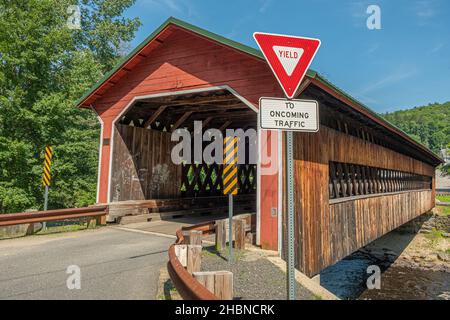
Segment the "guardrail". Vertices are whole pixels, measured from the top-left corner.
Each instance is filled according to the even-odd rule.
[[[169,256],[169,260],[167,267],[172,282],[183,299],[188,300],[218,300],[218,298],[192,276],[183,266],[179,260],[175,252],[175,245],[182,244],[184,240],[183,231],[195,230],[202,231],[202,234],[208,234],[213,233],[215,229],[214,222],[209,222],[187,227],[183,227],[176,232],[177,239],[175,243],[171,245],[168,252]]]
[[[108,206],[93,206],[91,207],[75,208],[51,210],[43,211],[27,212],[7,214],[0,214],[0,226],[7,226],[43,222],[88,217],[96,218],[98,224],[106,224],[106,216],[108,212]]]
[[[436,205],[443,206],[450,206],[450,202],[446,202],[436,201]]]

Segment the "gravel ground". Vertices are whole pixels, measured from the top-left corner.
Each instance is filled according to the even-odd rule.
[[[202,271],[209,271],[227,270],[233,272],[234,280],[234,295],[236,300],[262,300],[269,299],[282,300],[287,298],[286,291],[286,277],[285,273],[272,263],[265,258],[263,254],[251,251],[234,251],[235,262],[230,265],[227,260],[228,249],[220,253],[216,251],[213,246],[203,248],[202,263]],[[318,299],[313,294],[297,283],[297,299],[305,300]]]

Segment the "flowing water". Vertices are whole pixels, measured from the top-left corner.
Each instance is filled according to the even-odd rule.
[[[358,251],[334,265],[323,270],[320,275],[320,284],[342,299],[450,299],[450,273],[415,269],[397,266],[392,264],[392,257],[386,257],[386,259],[380,259],[364,252]],[[381,289],[367,289],[366,281],[371,274],[367,273],[367,267],[371,265],[378,265],[381,270]]]

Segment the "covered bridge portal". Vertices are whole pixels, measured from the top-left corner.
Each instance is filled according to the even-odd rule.
[[[152,209],[226,210],[226,202],[222,195],[221,165],[193,164],[173,164],[170,156],[173,145],[170,135],[176,128],[187,128],[192,132],[195,120],[201,120],[204,128],[215,128],[223,131],[228,128],[256,129],[258,164],[245,163],[239,166],[239,185],[238,206],[240,211],[257,213],[257,242],[264,248],[279,250],[283,255],[284,213],[284,183],[282,153],[283,135],[276,131],[258,130],[258,101],[261,96],[284,97],[261,52],[175,19],[171,17],[78,102],[80,107],[91,108],[97,113],[102,124],[97,202],[115,204],[137,199]],[[312,134],[295,134],[295,198],[296,262],[299,269],[311,276],[375,239],[434,207],[434,169],[442,161],[430,151],[341,91],[313,71],[309,71],[299,89],[298,98],[318,100],[320,108],[320,132]]]

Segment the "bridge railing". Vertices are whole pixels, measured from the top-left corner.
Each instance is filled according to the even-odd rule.
[[[28,212],[5,214],[0,214],[0,226],[6,226],[44,222],[89,217],[97,219],[97,224],[106,224],[106,216],[108,212],[108,206],[92,206],[90,207],[76,208],[62,209],[42,211]]]
[[[175,245],[182,244],[184,241],[183,231],[193,230],[202,231],[203,234],[213,233],[215,229],[214,222],[210,222],[188,227],[183,227],[176,232],[177,239],[174,244],[171,245],[168,252],[169,260],[167,267],[172,282],[183,299],[188,300],[217,300],[218,298],[198,281],[186,270],[177,257],[175,250]]]

